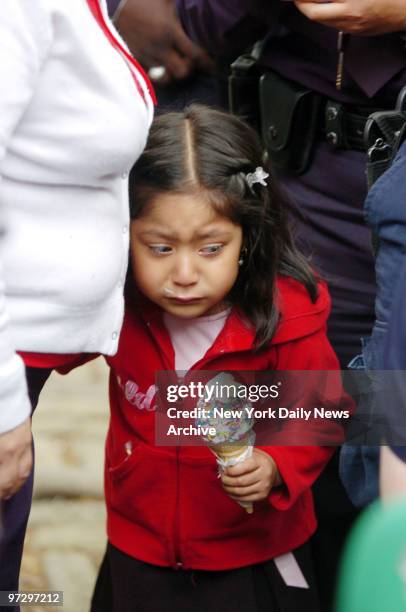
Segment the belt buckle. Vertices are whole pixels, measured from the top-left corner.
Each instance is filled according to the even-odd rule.
[[[348,144],[345,131],[344,118],[345,111],[343,105],[333,100],[328,100],[325,109],[325,130],[327,142],[336,149],[340,148],[342,149],[348,148]]]

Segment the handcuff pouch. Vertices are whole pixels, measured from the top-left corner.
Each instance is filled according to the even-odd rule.
[[[259,94],[262,136],[269,158],[275,167],[296,174],[302,174],[309,167],[316,137],[322,100],[321,96],[315,92],[289,80],[282,78],[275,72],[268,71],[260,77]]]

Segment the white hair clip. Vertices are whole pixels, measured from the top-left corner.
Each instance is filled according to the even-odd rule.
[[[266,180],[270,175],[261,167],[257,167],[253,173],[249,173],[245,175],[246,181],[251,191],[254,184],[258,183],[264,186],[268,186]]]

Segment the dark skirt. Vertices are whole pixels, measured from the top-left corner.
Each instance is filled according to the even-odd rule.
[[[310,547],[308,543],[292,551],[309,585],[308,589],[287,586],[284,582],[272,560],[244,568],[222,571],[179,570],[151,565],[131,557],[109,544],[99,573],[92,601],[91,612],[264,612],[297,612],[301,610],[308,612],[319,612],[318,598],[313,575]]]

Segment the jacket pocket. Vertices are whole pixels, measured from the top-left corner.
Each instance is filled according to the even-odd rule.
[[[213,544],[223,542],[224,538],[238,540],[246,530],[250,530],[253,523],[253,515],[249,514],[234,500],[230,498],[223,488],[221,480],[218,475],[217,464],[213,461],[207,460],[203,461],[188,457],[183,459],[181,469],[179,485],[183,516],[190,519],[186,521],[183,539],[188,543],[198,543],[205,548],[213,546]],[[270,512],[270,505],[266,502],[255,504],[255,518],[266,508]],[[266,525],[265,530],[270,526]]]
[[[386,333],[386,323],[378,320],[374,324],[372,335],[366,338],[362,338],[362,354],[354,358],[349,364],[349,368],[357,371],[356,378],[356,384],[358,391],[357,411],[347,431],[347,443],[343,445],[340,452],[339,467],[340,478],[352,503],[357,507],[363,507],[378,497],[379,445],[381,441],[382,416],[381,411],[382,405],[381,390],[382,374],[379,370],[382,362],[383,345]]]
[[[116,464],[112,467],[107,464],[107,473],[111,478],[118,479],[124,476],[129,471],[136,458],[138,446],[129,441],[124,444],[124,449],[125,453],[122,459]]]
[[[160,538],[167,540],[175,505],[175,489],[174,484],[176,464],[175,454],[154,449],[142,443],[138,443],[126,448],[127,455],[118,464],[106,467],[106,498],[108,506],[113,510],[135,524]]]

